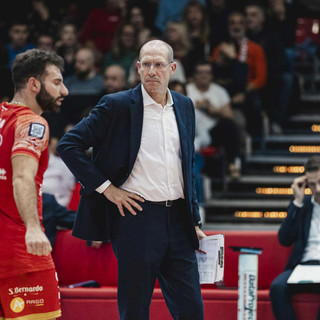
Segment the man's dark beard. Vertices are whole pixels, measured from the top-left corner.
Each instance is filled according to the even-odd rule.
[[[83,80],[87,78],[91,72],[90,70],[87,70],[83,71],[76,71],[76,74],[79,79]]]
[[[56,101],[61,97],[59,97],[56,99],[53,98],[47,91],[43,83],[41,83],[41,88],[39,93],[37,94],[36,99],[36,100],[40,106],[43,112],[53,112],[57,111],[58,107],[56,104]]]

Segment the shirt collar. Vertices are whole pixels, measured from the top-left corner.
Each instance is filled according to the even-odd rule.
[[[316,206],[320,207],[320,204],[318,203],[314,200],[314,196],[311,197],[311,202],[312,202],[314,206]]]
[[[143,103],[144,107],[152,105],[160,105],[152,99],[150,95],[148,94],[143,85],[141,85],[143,99]],[[167,101],[165,106],[163,107],[169,107],[173,105],[173,101],[171,93],[169,89],[167,89]]]

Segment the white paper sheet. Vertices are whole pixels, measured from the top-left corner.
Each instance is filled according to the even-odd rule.
[[[220,234],[204,237],[199,242],[199,249],[196,253],[198,263],[198,267],[200,278],[200,284],[209,283],[214,283],[223,280],[224,268],[224,235]]]
[[[287,281],[288,284],[292,284],[311,283],[320,283],[320,265],[297,265]]]

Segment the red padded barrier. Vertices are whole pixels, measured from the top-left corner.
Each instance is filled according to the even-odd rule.
[[[230,246],[256,247],[260,247],[263,249],[261,254],[258,259],[258,288],[261,289],[269,288],[271,283],[275,277],[283,271],[292,249],[284,247],[279,243],[276,231],[205,231],[207,235],[222,233],[225,235],[225,259],[224,282],[227,287],[238,287],[238,261],[239,253],[232,250]]]
[[[100,248],[94,248],[87,245],[86,241],[76,238],[71,235],[71,230],[63,230],[58,232],[55,243],[53,253],[53,257],[58,275],[60,285],[63,286],[72,284],[84,281],[93,280],[97,281],[102,286],[106,286],[117,287],[117,261],[110,243],[108,243]]]
[[[60,230],[57,235],[53,255],[59,279],[61,294],[62,320],[84,320],[91,319],[100,320],[104,319],[113,320],[119,319],[116,300],[117,292],[117,261],[109,242],[98,249],[87,246],[86,241],[73,237],[70,230]],[[221,289],[214,285],[202,285],[202,293],[204,305],[205,320],[214,320],[218,319],[233,320],[237,318],[238,282],[238,259],[239,253],[231,250],[228,246],[244,246],[263,247],[263,252],[259,255],[258,298],[257,319],[274,320],[269,299],[269,287],[272,280],[283,270],[292,248],[285,248],[279,244],[276,231],[205,231],[207,235],[221,233],[225,234],[225,267],[224,282],[227,288]],[[294,296],[293,303],[299,320],[316,320],[317,311],[320,305],[320,296],[313,294],[299,294]],[[167,320],[171,319],[160,289],[156,287],[154,291],[150,311],[150,320]],[[99,288],[66,288],[67,285],[88,280],[95,280],[103,287]]]

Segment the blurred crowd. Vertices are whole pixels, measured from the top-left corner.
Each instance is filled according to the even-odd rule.
[[[10,70],[11,64],[16,55],[34,47],[55,51],[65,59],[64,82],[70,92],[58,113],[43,115],[49,122],[51,135],[50,150],[52,155],[56,157],[55,148],[57,142],[66,131],[89,113],[103,95],[134,87],[140,82],[136,67],[140,47],[150,39],[162,39],[173,47],[177,70],[171,79],[170,88],[188,96],[193,100],[196,111],[197,132],[195,146],[198,159],[197,164],[200,171],[203,163],[202,151],[209,147],[225,150],[226,171],[233,179],[241,176],[241,160],[248,152],[252,141],[262,142],[266,133],[281,134],[288,116],[292,113],[301,90],[297,76],[298,63],[319,60],[320,27],[313,18],[320,15],[320,6],[315,1],[275,0],[246,1],[242,0],[119,0],[92,1],[83,3],[71,0],[63,1],[27,0],[22,2],[12,0],[8,5],[8,10],[1,10],[0,36],[1,44],[1,76],[0,101],[10,101],[13,95]],[[67,195],[74,186],[65,184],[65,188],[55,186],[62,195]],[[51,166],[57,168],[59,160],[52,157]],[[57,195],[62,206],[68,204]],[[298,24],[300,18],[305,18],[305,24]],[[308,37],[308,27],[311,23],[311,37]],[[53,182],[46,184],[54,189]]]

